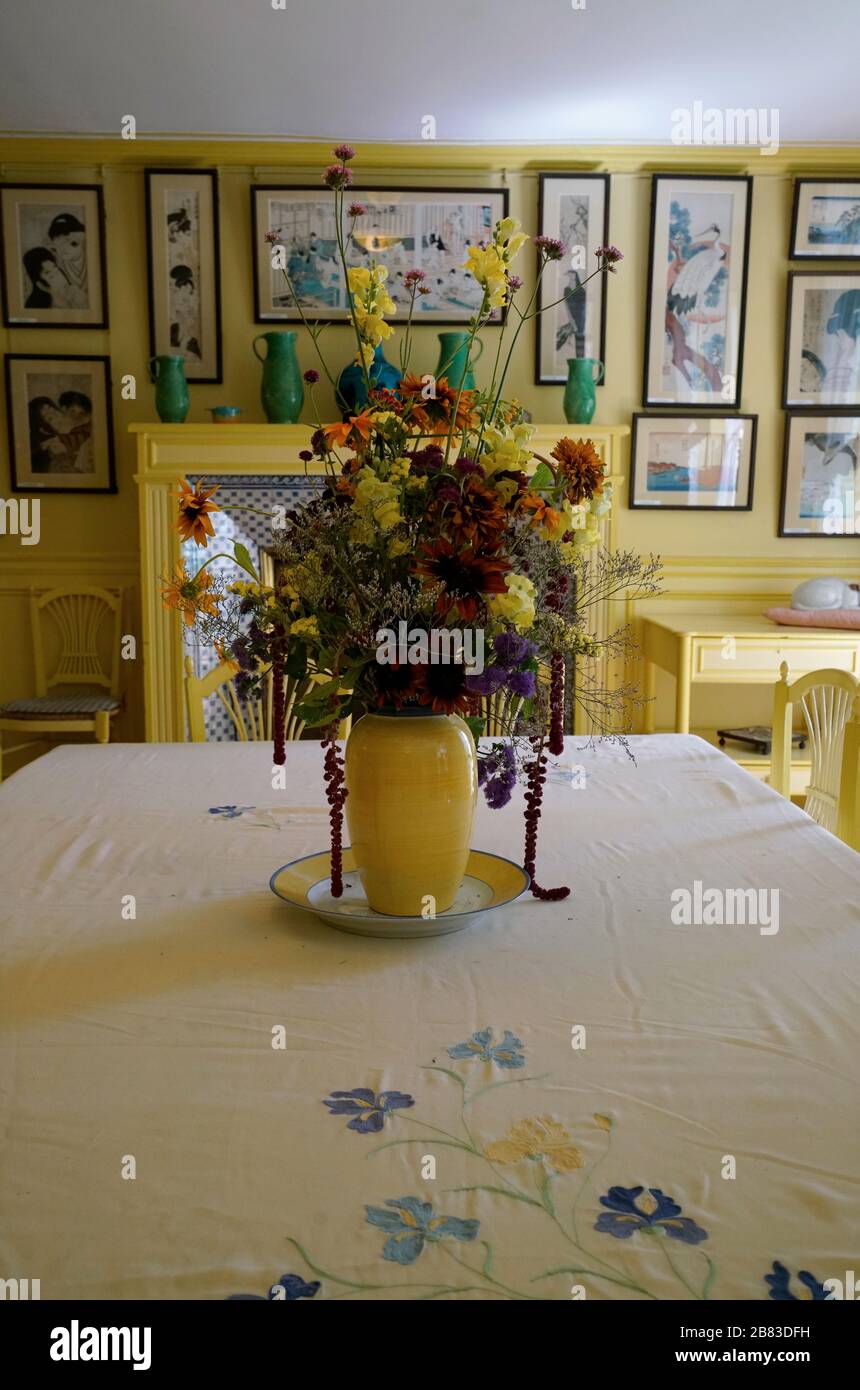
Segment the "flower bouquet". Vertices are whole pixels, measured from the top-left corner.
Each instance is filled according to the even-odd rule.
[[[372,906],[383,912],[418,908],[428,893],[441,912],[463,876],[478,784],[491,807],[505,806],[518,779],[526,781],[525,868],[537,897],[564,897],[568,888],[542,889],[535,879],[536,833],[549,754],[563,751],[566,670],[572,657],[583,670],[619,649],[620,635],[599,639],[589,629],[589,613],[615,593],[653,589],[655,566],[631,554],[611,555],[596,545],[613,497],[593,443],[561,438],[547,458],[535,453],[522,409],[504,396],[505,379],[519,332],[532,319],[543,268],[566,254],[561,241],[537,237],[537,283],[524,305],[518,300],[523,283],[511,267],[528,239],[509,216],[497,223],[487,244],[469,246],[465,266],[479,286],[480,306],[468,326],[466,359],[496,309],[506,309],[489,385],[482,391],[454,388],[445,376],[416,375],[411,369],[415,309],[426,289],[420,268],[401,276],[407,309],[397,390],[377,389],[370,372],[376,348],[391,336],[396,308],[387,285],[387,270],[354,239],[366,207],[348,200],[354,150],[340,145],[323,177],[334,198],[338,247],[348,290],[356,362],[365,375],[366,405],[329,424],[319,419],[300,458],[321,478],[319,492],[303,506],[274,518],[275,584],[263,585],[244,546],[233,547],[244,578],[232,585],[214,581],[206,560],[194,575],[181,570],[164,594],[235,669],[240,693],[253,694],[272,681],[274,762],[284,763],[284,678],[303,691],[294,713],[321,732],[332,826],[331,894],[342,892],[342,818],[345,802],[353,849]],[[619,735],[618,712],[632,691],[606,692],[583,674],[573,692],[598,732]],[[214,488],[182,484],[179,529],[205,548],[213,534]],[[304,374],[312,403],[321,372],[337,390],[320,345],[322,326],[306,321],[276,229],[266,235],[319,362]],[[391,908],[379,883],[400,870],[414,870]],[[610,246],[599,248],[594,275],[613,273],[622,253]],[[341,719],[362,717],[347,742],[346,765],[336,734]],[[476,745],[485,728],[494,736]]]

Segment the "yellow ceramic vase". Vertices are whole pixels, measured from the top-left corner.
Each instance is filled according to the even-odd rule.
[[[478,788],[476,748],[468,726],[457,715],[405,714],[366,714],[353,729],[346,746],[345,771],[348,794],[345,807],[351,846],[369,904],[377,912],[401,917],[443,912],[451,906],[466,871]]]

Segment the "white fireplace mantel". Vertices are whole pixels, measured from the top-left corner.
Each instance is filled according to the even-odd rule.
[[[185,733],[182,680],[182,628],[180,614],[164,608],[160,593],[164,577],[173,574],[180,559],[180,541],[176,523],[176,493],[180,479],[192,475],[215,479],[219,476],[310,474],[317,477],[326,471],[317,461],[305,465],[298,453],[308,448],[311,425],[232,424],[226,425],[133,423],[128,428],[136,436],[141,548],[141,586],[146,739],[155,742],[183,741]],[[541,424],[536,425],[533,445],[538,453],[548,453],[561,435],[591,439],[604,459],[607,474],[617,486],[622,476],[621,450],[629,433],[629,426]],[[614,508],[605,541],[614,545]]]

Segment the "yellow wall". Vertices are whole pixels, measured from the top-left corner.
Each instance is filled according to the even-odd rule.
[[[0,701],[32,690],[32,674],[24,597],[28,586],[78,579],[131,586],[127,631],[137,630],[139,608],[134,589],[138,547],[133,441],[126,432],[130,421],[156,418],[147,374],[148,340],[143,173],[145,165],[219,167],[220,177],[224,384],[191,387],[191,420],[210,420],[205,408],[220,403],[243,406],[246,421],[260,419],[259,366],[251,351],[252,338],[266,326],[253,324],[250,183],[306,182],[315,187],[327,147],[255,142],[0,139],[3,181],[104,182],[106,204],[110,331],[1,329],[3,352],[109,353],[113,365],[118,496],[53,496],[43,499],[41,544],[23,548],[16,537],[0,537]],[[610,239],[626,253],[619,273],[609,280],[606,385],[598,390],[598,423],[626,423],[640,407],[651,171],[676,168],[754,174],[742,410],[759,414],[754,511],[748,514],[629,512],[620,498],[619,543],[668,557],[741,557],[773,568],[779,593],[792,587],[783,562],[795,560],[839,573],[856,572],[856,540],[781,540],[776,535],[784,416],[780,404],[788,240],[793,175],[857,172],[860,149],[784,150],[773,158],[736,150],[537,149],[422,146],[360,149],[357,164],[378,183],[467,186],[508,183],[512,211],[530,232],[536,231],[538,170],[587,168],[612,172]],[[538,387],[533,383],[534,325],[521,334],[506,392],[519,398],[539,422],[563,421],[561,387]],[[142,738],[139,673],[127,667],[128,709],[119,736]],[[417,329],[413,366],[432,372],[438,358],[437,330],[427,327]],[[347,328],[337,324],[324,335],[328,359],[339,368],[352,355]],[[138,378],[137,401],[119,400],[118,379],[129,372]],[[0,497],[8,495],[9,474],[5,429],[0,444]],[[315,363],[310,345],[299,336],[301,366]],[[524,252],[517,268],[527,280],[533,272],[533,258]],[[333,419],[331,395],[319,392],[322,414]],[[397,361],[397,336],[386,353]],[[736,574],[727,586],[746,591]]]

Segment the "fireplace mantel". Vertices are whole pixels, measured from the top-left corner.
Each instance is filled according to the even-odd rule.
[[[146,739],[153,742],[184,741],[185,733],[182,680],[182,636],[180,615],[163,607],[160,593],[163,577],[174,573],[180,558],[175,497],[179,479],[190,475],[223,476],[300,474],[320,477],[326,470],[317,461],[305,465],[298,453],[307,448],[311,425],[237,424],[233,425],[133,423],[128,428],[136,436],[141,548],[141,586]],[[621,453],[629,426],[537,424],[533,441],[537,453],[549,453],[560,436],[591,439],[604,458],[607,474],[617,487],[622,478]],[[612,510],[605,540],[611,547],[614,543],[616,508]],[[603,615],[597,626],[599,632],[606,619]]]

